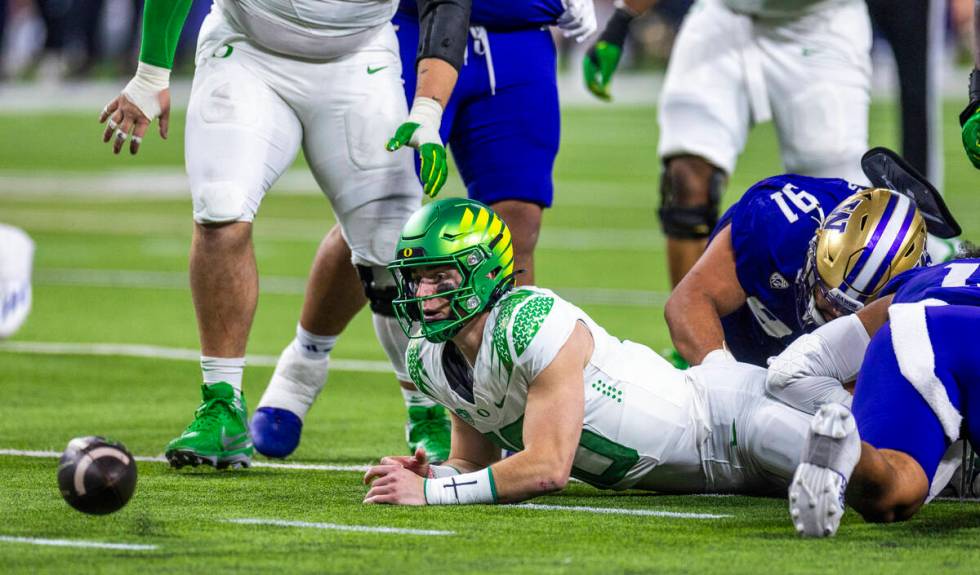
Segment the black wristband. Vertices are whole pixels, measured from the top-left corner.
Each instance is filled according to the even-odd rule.
[[[970,73],[969,90],[969,96],[970,100],[967,106],[961,113],[959,118],[961,127],[970,119],[980,106],[980,71],[975,69]]]
[[[446,61],[458,71],[462,65],[468,37],[471,0],[418,0],[420,31],[416,63],[425,58],[436,58]]]
[[[619,47],[623,46],[629,31],[629,26],[635,16],[628,11],[622,8],[617,8],[613,15],[607,23],[605,28],[598,39],[599,42],[605,42]]]

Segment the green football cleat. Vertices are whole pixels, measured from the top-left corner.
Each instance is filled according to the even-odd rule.
[[[247,411],[244,394],[237,396],[233,387],[225,382],[209,385],[202,385],[203,402],[196,411],[194,420],[179,437],[171,441],[166,448],[165,455],[171,466],[178,469],[187,465],[197,466],[203,463],[219,469],[245,467],[250,465],[253,448],[247,427]]]
[[[451,439],[451,423],[443,406],[438,405],[430,407],[418,406],[409,407],[408,412],[409,419],[406,425],[406,431],[409,453],[414,453],[418,447],[424,448],[430,462],[439,464],[447,460],[449,456]]]

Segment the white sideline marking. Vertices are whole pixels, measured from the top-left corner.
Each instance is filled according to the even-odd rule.
[[[600,514],[608,514],[663,517],[689,519],[720,519],[733,517],[732,515],[722,514],[689,513],[638,509],[616,508],[608,508],[585,506],[548,505],[542,504],[526,503],[515,505],[515,507],[536,510],[559,511],[569,511],[584,512]]]
[[[64,355],[119,356],[172,360],[199,361],[201,353],[197,350],[147,345],[107,343],[75,343],[9,341],[11,342],[0,342],[0,352]],[[393,373],[389,363],[381,361],[346,359],[330,359],[330,370],[378,373]],[[274,367],[279,357],[268,355],[247,355],[246,365],[265,367]]]
[[[259,461],[253,461],[250,466],[260,468],[269,468],[299,470],[332,471],[347,472],[366,472],[370,466],[366,465],[316,464],[312,463],[286,463]],[[53,451],[31,450],[0,449],[0,456],[30,457],[37,458],[60,458],[62,453]],[[168,463],[165,457],[161,456],[133,456],[136,461],[146,462]]]
[[[152,550],[156,550],[159,546],[147,544],[135,544],[113,543],[79,540],[51,539],[5,536],[0,536],[0,542],[19,543],[47,546],[90,548],[121,550],[133,550],[137,551]]]
[[[42,268],[34,271],[34,282],[39,285],[69,285],[89,287],[119,288],[123,287],[189,290],[189,280],[186,272],[137,271],[57,268]],[[663,307],[669,296],[669,292],[606,288],[556,288],[556,292],[563,297],[580,305],[611,305],[629,307]],[[263,293],[282,295],[304,295],[306,286],[306,278],[287,276],[261,276],[260,289]]]
[[[357,525],[348,525],[328,523],[295,521],[253,518],[244,518],[240,519],[228,519],[224,522],[248,525],[264,525],[284,527],[293,527],[332,530],[356,532],[436,536],[448,536],[455,535],[455,531],[430,530],[388,527],[376,527]]]

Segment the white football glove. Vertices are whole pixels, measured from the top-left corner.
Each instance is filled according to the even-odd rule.
[[[767,392],[785,403],[809,413],[814,413],[824,403],[835,402],[850,406],[851,396],[842,384],[853,380],[860,369],[870,338],[859,318],[855,315],[849,315],[827,323],[811,333],[798,338],[778,356],[770,358],[766,381]]]
[[[566,11],[557,19],[557,27],[561,30],[564,37],[571,38],[580,44],[597,31],[597,23],[593,0],[561,0]]]

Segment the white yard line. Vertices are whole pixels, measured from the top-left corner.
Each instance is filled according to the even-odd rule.
[[[251,465],[258,468],[266,468],[300,470],[349,472],[363,473],[370,468],[366,465],[319,464],[309,463],[284,463],[261,461],[253,461]],[[0,456],[43,458],[60,458],[62,454],[54,451],[32,450],[0,449]],[[133,456],[137,461],[163,463],[167,463],[166,458],[162,456]]]
[[[0,343],[0,352],[54,355],[118,356],[169,360],[192,361],[200,361],[200,351],[192,349],[133,344],[111,343],[83,343],[8,341]],[[393,373],[389,362],[383,361],[331,358],[330,363],[330,370],[376,373]],[[246,364],[251,366],[274,367],[279,357],[268,355],[247,355]]]
[[[432,536],[447,536],[456,535],[454,531],[431,530],[388,527],[377,527],[358,525],[349,525],[329,523],[254,518],[227,519],[224,522],[247,525],[263,525],[283,527],[290,527],[357,532],[391,534]]]
[[[0,542],[17,543],[47,546],[106,549],[119,550],[149,551],[158,549],[158,545],[117,543],[77,540],[52,539],[6,536],[0,536]]]
[[[64,285],[106,288],[132,288],[189,290],[189,280],[186,272],[175,272],[54,268],[41,268],[34,271],[34,282],[39,285]],[[663,307],[670,293],[660,291],[606,288],[554,288],[561,296],[579,305],[607,305],[629,307]],[[291,276],[267,276],[260,277],[260,289],[262,293],[282,295],[301,295],[305,293],[306,278]]]
[[[732,515],[724,514],[690,513],[628,508],[609,508],[585,506],[571,506],[527,503],[513,506],[518,508],[548,511],[561,511],[582,512],[600,514],[606,514],[662,517],[688,519],[720,519],[733,517]]]

